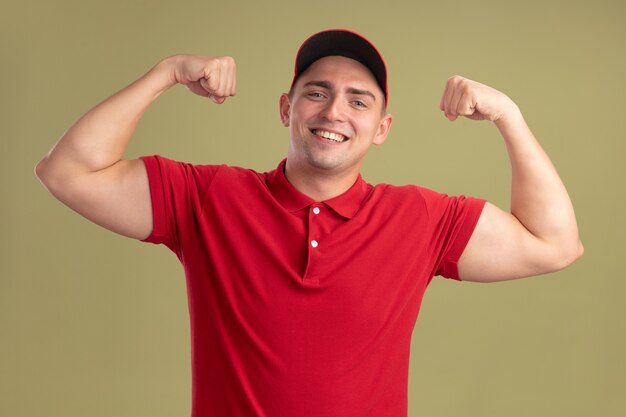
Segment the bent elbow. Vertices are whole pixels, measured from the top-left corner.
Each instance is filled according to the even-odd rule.
[[[569,265],[583,256],[584,252],[584,247],[581,240],[577,238],[577,241],[573,248],[570,252],[567,265]]]
[[[562,247],[558,254],[555,258],[554,264],[552,268],[554,272],[561,270],[567,267],[583,256],[584,252],[584,247],[581,240],[578,238],[576,243],[572,244]]]
[[[585,250],[581,240],[579,238],[577,248],[577,254],[575,260],[581,258],[583,255]]]
[[[50,165],[49,157],[45,155],[36,165],[34,169],[35,176],[36,176],[40,183],[44,186],[46,190],[55,195],[54,189],[58,186],[60,182],[58,176],[57,169],[55,169],[54,165]]]
[[[46,156],[39,161],[34,168],[34,171],[35,175],[40,182],[44,185],[45,185],[46,179],[46,168],[47,156]]]

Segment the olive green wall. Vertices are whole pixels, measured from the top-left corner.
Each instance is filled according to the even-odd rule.
[[[33,167],[71,123],[92,106],[142,74],[161,58],[179,52],[234,55],[238,63],[238,96],[218,107],[177,87],[163,94],[142,120],[127,157],[156,153],[191,162],[234,164],[262,170],[272,169],[287,151],[288,133],[278,122],[278,96],[289,87],[295,51],[303,39],[315,31],[332,27],[349,27],[370,37],[385,54],[390,74],[390,111],[396,117],[389,141],[369,154],[363,172],[369,182],[415,183],[449,193],[480,196],[507,208],[510,174],[504,147],[495,128],[486,122],[446,121],[437,108],[446,77],[456,73],[487,83],[509,94],[520,106],[535,133],[555,163],[574,201],[587,254],[569,269],[548,276],[486,286],[436,279],[427,293],[413,337],[409,392],[411,416],[586,416],[626,416],[624,274],[621,261],[625,258],[625,143],[626,5],[620,1],[426,1],[202,2],[28,0],[3,4],[0,19],[0,158],[0,245],[0,415],[13,417],[186,416],[190,409],[189,330],[183,274],[176,258],[166,249],[119,237],[84,220],[48,195],[33,176]]]

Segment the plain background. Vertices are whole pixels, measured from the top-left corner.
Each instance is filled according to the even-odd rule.
[[[390,72],[390,112],[396,117],[389,140],[369,154],[362,173],[369,182],[414,183],[448,193],[481,196],[506,209],[509,204],[510,173],[504,146],[492,124],[465,120],[449,123],[437,108],[446,77],[457,73],[493,86],[512,97],[557,167],[573,199],[586,252],[579,262],[559,273],[514,282],[484,285],[435,279],[427,294],[414,332],[409,383],[409,416],[605,416],[626,416],[624,271],[625,151],[626,6],[620,1],[418,1],[212,2],[24,0],[4,3],[0,17],[1,76],[0,81],[0,214],[0,415],[14,417],[187,416],[190,409],[189,329],[183,273],[175,256],[166,249],[120,237],[89,223],[49,196],[33,176],[33,167],[70,125],[92,106],[140,76],[163,57],[180,52],[235,56],[238,64],[238,95],[220,107],[177,87],[162,95],[142,120],[127,157],[158,153],[176,159],[199,163],[226,163],[266,171],[274,168],[287,151],[288,133],[278,122],[278,97],[289,88],[296,49],[308,35],[326,28],[347,27],[367,35],[384,53]]]

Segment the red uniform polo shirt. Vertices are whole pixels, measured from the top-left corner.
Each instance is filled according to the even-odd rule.
[[[260,173],[236,167],[184,164],[157,156],[143,157],[148,172],[155,226],[148,242],[166,244],[179,258],[185,270],[190,317],[192,357],[192,417],[402,417],[407,415],[407,385],[411,335],[425,289],[435,274],[458,279],[457,263],[481,213],[484,200],[444,195],[416,186],[369,185],[360,177],[346,193],[325,202],[316,202],[295,189],[284,176],[284,160],[275,171]]]

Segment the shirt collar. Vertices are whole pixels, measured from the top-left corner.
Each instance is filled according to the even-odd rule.
[[[297,190],[287,179],[284,173],[286,158],[279,163],[276,170],[269,172],[267,178],[267,184],[271,193],[284,208],[291,212],[295,212],[316,203],[316,201]],[[361,206],[369,195],[373,188],[370,184],[366,183],[360,174],[352,186],[347,191],[340,195],[331,199],[322,202],[344,218],[350,219],[356,214]]]

